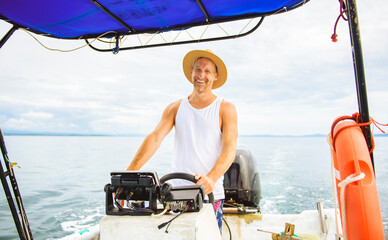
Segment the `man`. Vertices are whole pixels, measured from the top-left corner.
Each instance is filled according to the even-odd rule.
[[[234,159],[237,141],[237,113],[234,105],[215,95],[211,90],[222,86],[225,82],[227,77],[227,70],[223,61],[209,50],[194,50],[186,54],[183,61],[183,68],[185,76],[193,85],[193,91],[188,97],[169,104],[164,111],[161,120],[153,131],[146,137],[133,159],[127,170],[139,170],[152,156],[168,133],[175,127],[175,135],[174,158],[172,164],[172,172],[184,172],[195,175],[198,185],[203,185],[206,194],[213,192],[215,201],[213,205],[220,229],[222,225],[222,207],[224,198],[223,177]]]

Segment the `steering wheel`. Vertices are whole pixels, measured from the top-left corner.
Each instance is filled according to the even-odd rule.
[[[169,180],[174,179],[181,179],[190,181],[194,183],[196,183],[198,180],[195,179],[195,176],[187,173],[175,172],[177,173],[171,173],[164,175],[161,179],[160,177],[160,181],[162,184]],[[214,196],[212,192],[208,194],[209,202],[209,203],[213,204],[214,202]]]

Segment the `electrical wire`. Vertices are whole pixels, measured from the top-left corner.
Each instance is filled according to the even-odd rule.
[[[119,193],[120,194],[121,194],[123,190],[122,188],[118,188],[116,191],[114,198],[114,200],[116,204],[116,205],[120,210],[124,211],[129,210],[124,208],[123,208],[118,200]]]
[[[153,214],[150,216],[157,217],[164,215],[169,209],[166,207],[161,213],[157,214]]]
[[[160,229],[166,226],[167,224],[167,227],[165,231],[167,233],[168,233],[168,229],[171,224],[172,221],[176,219],[176,218],[180,216],[188,210],[189,206],[188,204],[186,208],[186,209],[178,214],[178,215],[168,221],[163,223],[158,226],[158,229]]]
[[[231,230],[229,225],[223,215],[222,218],[222,219],[225,223],[227,227],[229,234],[230,238],[228,239],[232,240],[232,235]]]

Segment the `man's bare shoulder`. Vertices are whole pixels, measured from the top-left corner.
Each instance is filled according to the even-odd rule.
[[[163,115],[168,118],[175,119],[175,117],[178,111],[178,109],[182,100],[178,100],[178,101],[173,102],[168,105],[165,109]]]
[[[227,115],[232,114],[236,114],[236,110],[235,105],[231,102],[224,100],[221,103],[220,110],[222,113]]]
[[[230,137],[232,137],[229,139],[233,139],[237,138],[238,133],[237,126],[237,112],[234,104],[230,102],[224,100],[221,104],[220,109],[220,119],[221,129],[223,136]],[[226,135],[223,134],[227,133]]]
[[[180,100],[178,100],[169,104],[166,108],[167,111],[170,111],[177,112],[178,109],[182,100],[181,98]]]

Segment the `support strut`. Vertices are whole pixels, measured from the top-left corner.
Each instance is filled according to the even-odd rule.
[[[6,34],[0,41],[0,50],[1,48],[7,41],[18,28],[17,26],[16,28],[15,24]]]
[[[346,11],[348,18],[348,23],[349,27],[352,50],[353,61],[357,94],[358,103],[360,120],[361,123],[365,123],[370,121],[368,105],[367,93],[365,77],[363,58],[361,42],[361,38],[359,26],[359,20],[357,11],[356,0],[346,0]],[[371,150],[373,146],[372,136],[369,124],[368,126],[361,127],[367,143],[369,150]],[[374,170],[374,164],[373,153],[371,153],[371,159],[373,168]]]

